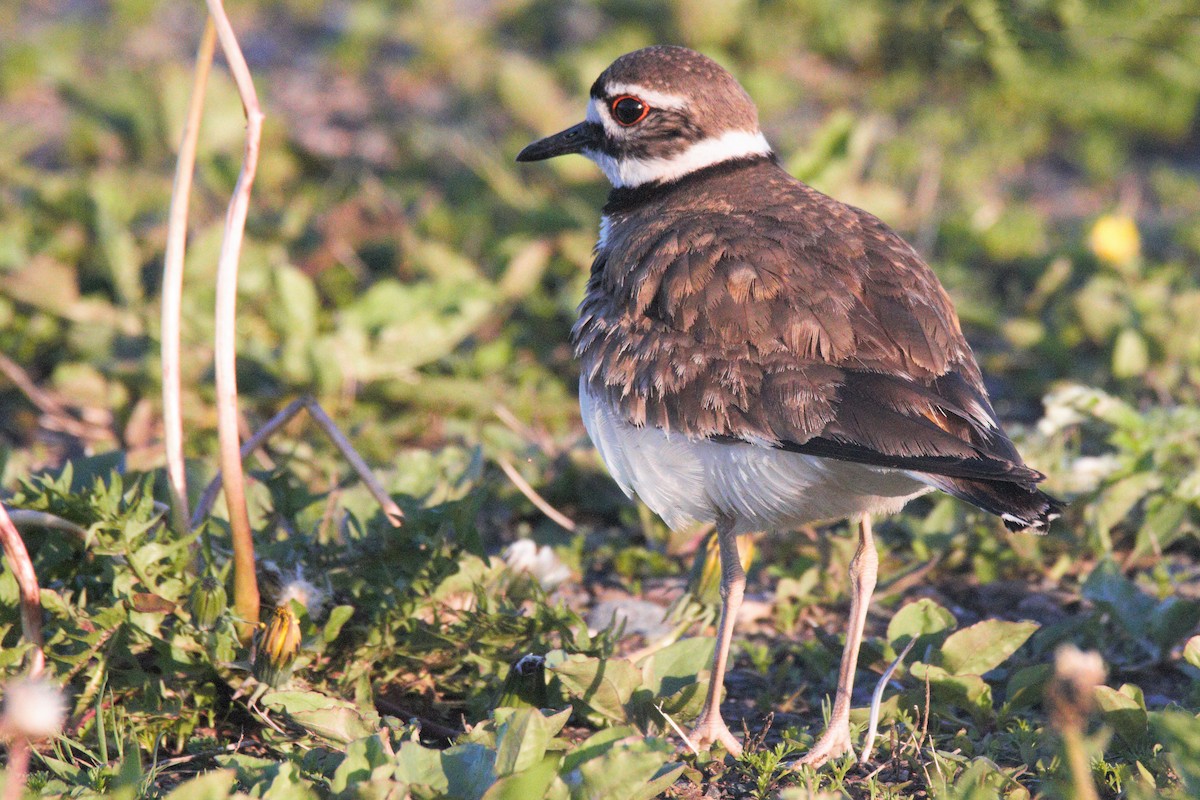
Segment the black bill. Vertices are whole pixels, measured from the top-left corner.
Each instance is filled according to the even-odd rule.
[[[600,142],[603,136],[601,125],[585,121],[563,131],[530,144],[517,155],[516,162],[527,162],[543,160],[563,155],[577,153]]]

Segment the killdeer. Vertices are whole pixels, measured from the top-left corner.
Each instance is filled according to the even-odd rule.
[[[742,748],[721,717],[720,703],[732,632],[746,582],[735,541],[739,534],[837,518],[857,518],[860,541],[850,566],[851,600],[848,630],[829,727],[802,761],[815,765],[852,751],[848,722],[854,671],[878,567],[870,517],[897,511],[913,498],[937,488],[999,516],[1010,530],[1043,530],[1058,513],[1059,503],[1035,487],[1044,476],[1025,465],[997,419],[950,299],[916,251],[876,217],[817,192],[782,170],[759,128],[755,104],[737,81],[713,60],[682,47],[654,46],[623,55],[592,84],[585,122],[525,147],[516,160],[530,162],[578,152],[596,162],[614,186],[603,210],[589,283],[571,339],[582,367],[579,390],[583,422],[609,471],[627,494],[636,495],[675,529],[699,521],[716,522],[722,568],[722,609],[706,705],[690,736],[698,747],[720,742],[735,756]]]

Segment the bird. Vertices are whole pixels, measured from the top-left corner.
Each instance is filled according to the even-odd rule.
[[[1063,504],[1036,487],[1045,476],[1026,465],[1000,424],[949,296],[920,254],[879,218],[819,192],[786,172],[760,129],[756,104],[739,82],[714,60],[689,48],[659,44],[619,56],[592,84],[584,121],[524,147],[515,160],[525,163],[579,153],[596,163],[612,185],[602,213],[590,273],[570,339],[580,365],[579,400],[583,424],[609,472],[627,495],[636,496],[675,530],[702,522],[715,524],[721,568],[721,607],[706,702],[688,737],[698,749],[720,744],[737,757],[743,748],[723,719],[720,706],[733,632],[746,581],[736,542],[739,535],[843,518],[857,524],[859,542],[851,562],[849,619],[830,722],[800,763],[817,765],[854,751],[848,726],[854,675],[878,568],[871,518],[899,511],[908,500],[940,489],[1000,518],[1009,530],[1044,532]]]

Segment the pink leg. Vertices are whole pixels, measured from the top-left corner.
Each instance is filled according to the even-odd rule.
[[[693,745],[699,749],[706,749],[716,742],[723,744],[729,752],[736,757],[741,755],[742,747],[729,730],[722,718],[720,708],[724,679],[735,621],[744,595],[745,578],[735,537],[731,532],[732,522],[723,520],[718,523],[717,534],[720,551],[722,607],[708,693],[705,706],[689,736]]]
[[[838,682],[829,726],[810,751],[797,762],[817,767],[830,759],[853,752],[849,727],[849,716],[855,671],[869,606],[876,583],[878,564],[878,558],[872,535],[870,517],[864,514],[860,522],[860,540],[858,548],[849,566],[851,589],[851,602],[846,640],[840,666]]]

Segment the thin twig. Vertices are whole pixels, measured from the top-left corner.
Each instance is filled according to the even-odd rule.
[[[215,351],[216,394],[220,459],[225,500],[228,508],[234,555],[234,584],[235,606],[244,623],[240,630],[241,640],[248,641],[259,618],[259,593],[255,572],[254,547],[246,501],[244,479],[237,428],[238,416],[236,373],[236,313],[238,264],[248,211],[251,188],[256,174],[260,140],[264,118],[249,70],[221,0],[206,0],[225,57],[243,104],[247,125],[243,164],[228,208],[216,282]]]
[[[911,650],[916,641],[914,636],[906,645],[893,662],[889,665],[878,681],[872,696],[870,708],[868,730],[862,748],[862,752],[859,759],[859,764],[864,766],[869,763],[874,743],[876,737],[882,699],[884,691],[894,672]]]
[[[35,571],[21,536],[4,507],[0,503],[0,543],[18,584],[21,604],[21,621],[23,635],[33,646],[28,669],[30,677],[37,677],[44,669],[44,643],[41,630],[41,616],[40,591]]]
[[[392,527],[400,527],[404,520],[403,512],[378,481],[370,468],[335,423],[314,399],[305,397],[305,406],[313,418],[351,466],[381,507]]]
[[[106,425],[79,419],[68,410],[66,406],[55,394],[37,386],[24,369],[5,355],[0,352],[0,371],[42,414],[40,424],[48,430],[55,430],[87,442],[104,441],[115,438],[111,429]]]
[[[306,409],[350,464],[379,504],[390,523],[395,527],[401,526],[404,518],[403,512],[378,481],[369,467],[335,423],[314,398],[306,396],[295,400],[269,420],[242,445],[240,455],[243,460],[264,444],[266,440],[301,411]],[[222,477],[219,473],[206,487],[193,514],[191,524],[193,528],[197,527],[209,513],[223,484]]]
[[[693,754],[699,758],[700,754],[696,746],[691,740],[687,734],[663,709],[663,703],[659,702],[655,707],[659,714],[664,718]]]
[[[9,512],[9,516],[14,525],[19,529],[33,527],[61,530],[72,534],[86,544],[88,539],[88,531],[78,524],[48,512],[24,509],[14,509]]]
[[[253,435],[242,444],[239,455],[241,459],[245,459],[262,445],[276,431],[290,420],[304,408],[304,398],[294,401],[276,414]],[[193,511],[191,525],[193,529],[199,526],[209,514],[223,485],[223,473],[219,472],[206,487]]]
[[[168,219],[167,237],[164,260],[161,319],[161,352],[164,436],[168,483],[171,497],[172,523],[177,536],[187,533],[188,505],[182,429],[180,352],[182,291],[190,195],[206,88],[215,49],[216,31],[212,18],[208,16],[197,52],[191,96],[177,160]]]
[[[500,458],[497,463],[516,487],[523,494],[540,510],[553,521],[568,531],[573,532],[576,528],[574,521],[564,515],[548,503],[519,473],[511,463],[504,458]]]

